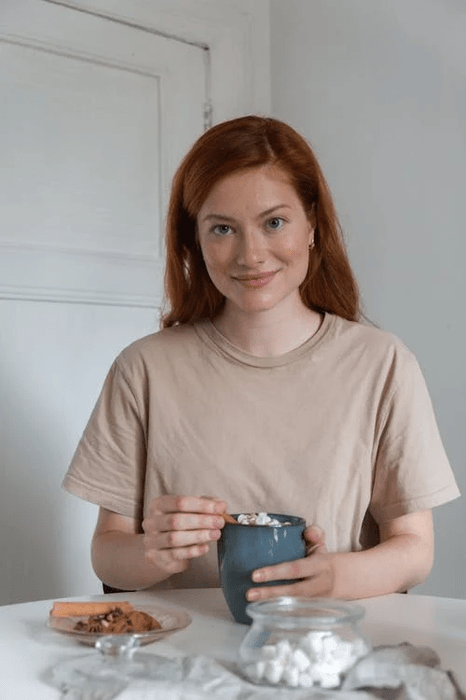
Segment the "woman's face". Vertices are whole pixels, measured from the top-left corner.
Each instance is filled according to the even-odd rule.
[[[281,308],[285,311],[303,305],[298,290],[306,275],[309,261],[309,247],[313,240],[314,231],[298,196],[285,173],[275,165],[240,171],[224,178],[215,185],[200,209],[197,219],[199,242],[208,273],[214,285],[226,298],[226,309],[250,313]]]

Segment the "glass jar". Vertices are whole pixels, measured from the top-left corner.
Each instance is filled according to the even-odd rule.
[[[362,606],[343,601],[321,598],[280,597],[249,604],[246,609],[253,622],[240,647],[240,665],[248,679],[257,684],[296,688],[338,688],[346,672],[355,664],[357,660],[371,651],[371,643],[358,626],[366,611]]]

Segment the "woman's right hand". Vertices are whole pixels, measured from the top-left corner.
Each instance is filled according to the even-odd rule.
[[[225,512],[226,505],[224,501],[214,498],[171,495],[154,498],[150,506],[148,514],[142,523],[145,557],[159,568],[165,570],[167,576],[187,570],[190,559],[205,555],[209,548],[209,544],[219,539],[221,529],[225,523],[220,514]]]

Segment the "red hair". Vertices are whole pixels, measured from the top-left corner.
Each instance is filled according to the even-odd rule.
[[[331,194],[315,155],[307,142],[292,127],[276,119],[257,116],[246,116],[221,123],[211,128],[198,139],[183,160],[174,176],[168,210],[166,233],[165,304],[170,308],[162,317],[162,327],[167,328],[176,324],[191,323],[207,318],[213,319],[223,308],[225,299],[210,280],[196,237],[196,217],[209,193],[219,180],[237,171],[269,165],[277,166],[286,173],[308,216],[315,223],[314,246],[310,251],[309,264],[307,274],[299,289],[302,300],[307,307],[320,312],[329,312],[357,322],[362,316],[357,282],[351,268]]]

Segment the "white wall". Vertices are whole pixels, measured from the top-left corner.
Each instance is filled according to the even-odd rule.
[[[271,0],[272,113],[300,130],[314,146],[332,190],[347,238],[352,263],[359,280],[367,315],[380,326],[397,334],[416,353],[427,380],[446,449],[462,492],[466,492],[466,373],[464,369],[465,346],[466,256],[466,4],[458,0],[393,0],[383,3],[366,0]],[[435,510],[436,542],[436,565],[428,581],[416,592],[466,598],[466,548],[464,544],[466,517],[462,498]]]
[[[101,586],[90,567],[90,542],[97,515],[97,507],[61,491],[60,484],[110,365],[118,351],[138,337],[158,329],[156,310],[144,308],[5,300],[0,300],[0,353],[2,368],[0,385],[2,405],[7,405],[0,422],[0,463],[1,471],[0,510],[0,548],[2,560],[0,571],[0,605],[22,601],[101,592]],[[10,319],[14,312],[16,327],[13,335]]]

